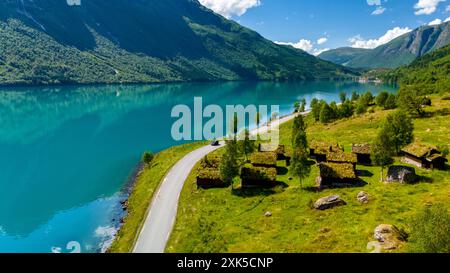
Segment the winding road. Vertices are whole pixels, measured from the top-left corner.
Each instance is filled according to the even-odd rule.
[[[149,211],[134,247],[133,253],[164,253],[166,245],[176,220],[179,199],[184,183],[195,166],[201,159],[210,153],[224,146],[222,141],[220,146],[205,146],[190,153],[183,158],[174,165],[163,180],[156,194],[154,196]],[[254,130],[250,133],[253,135],[257,133],[262,134],[268,131],[270,127],[274,127],[293,119],[296,115],[290,115],[280,119],[269,126],[265,125],[258,130]]]

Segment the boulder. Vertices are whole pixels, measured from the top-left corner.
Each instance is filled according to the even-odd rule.
[[[397,249],[400,245],[401,243],[405,241],[405,235],[396,227],[392,225],[386,224],[381,224],[375,229],[374,234],[374,238],[380,243],[382,250],[390,250]]]
[[[388,171],[387,180],[387,182],[392,183],[392,182],[409,183],[413,183],[417,181],[417,178],[416,173],[414,168],[405,166],[391,166]]]
[[[341,196],[335,195],[331,195],[333,196],[329,196],[321,198],[315,202],[314,207],[315,209],[320,210],[325,210],[333,208],[337,206],[341,206],[346,205],[346,202],[339,197]]]
[[[272,216],[272,212],[268,211],[263,215],[266,217],[271,217]]]
[[[362,191],[358,193],[357,198],[358,201],[363,204],[367,204],[369,201],[369,196],[366,192]]]

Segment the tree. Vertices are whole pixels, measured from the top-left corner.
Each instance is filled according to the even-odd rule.
[[[338,114],[339,118],[348,118],[352,116],[353,116],[354,112],[354,108],[352,102],[348,100],[347,100],[339,106],[338,110]]]
[[[294,176],[299,178],[302,189],[303,187],[303,179],[309,176],[311,169],[310,165],[309,165],[307,149],[308,147],[306,131],[306,125],[304,121],[302,116],[298,116],[294,122],[294,127],[292,137],[293,152],[293,156],[291,162],[291,172]]]
[[[414,125],[411,118],[407,114],[402,111],[397,111],[387,116],[386,120],[382,128],[385,132],[389,139],[389,143],[397,156],[399,154],[402,148],[410,144],[414,139],[413,130],[414,132]]]
[[[321,123],[325,124],[331,122],[333,118],[333,110],[327,103],[323,103],[322,107],[321,108],[319,119]]]
[[[377,97],[376,98],[376,104],[380,107],[385,107],[385,104],[389,96],[389,93],[385,91],[384,91],[380,93],[379,93]]]
[[[356,106],[356,109],[355,110],[356,114],[361,115],[367,112],[367,108],[368,108],[366,104],[360,101],[359,100]]]
[[[367,92],[360,97],[359,102],[365,105],[366,106],[370,106],[372,103],[374,99],[374,98],[371,92],[367,91],[369,92]]]
[[[256,124],[258,129],[259,129],[261,121],[261,113],[258,111],[256,115]]]
[[[424,96],[421,95],[421,93],[416,86],[402,86],[399,91],[398,93],[398,97],[397,102],[398,106],[407,113],[416,114],[419,116],[422,116],[426,113],[423,109],[423,102]]]
[[[298,115],[294,118],[293,127],[293,131],[292,136],[295,136],[298,132],[302,131],[306,131],[307,127],[306,123],[303,116],[302,115]]]
[[[387,134],[383,133],[380,132],[377,138],[373,144],[372,147],[372,160],[375,165],[380,166],[381,166],[381,181],[384,181],[384,168],[389,165],[392,164],[393,160],[392,161],[392,156],[394,152],[388,144],[390,139],[386,139]]]
[[[248,161],[248,155],[252,153],[256,150],[256,145],[254,140],[251,140],[250,133],[250,132],[247,128],[244,132],[244,138],[239,143],[239,148],[241,152],[245,157],[245,160]]]
[[[387,116],[381,127],[374,144],[373,150],[374,150],[373,158],[374,162],[378,165],[383,166],[387,165],[388,158],[399,154],[402,148],[412,142],[414,138],[413,134],[414,126],[410,117],[403,112],[397,111]]]
[[[307,150],[308,146],[306,139],[306,133],[305,134],[301,134],[302,132],[306,132],[307,127],[305,120],[304,122],[304,118],[302,115],[298,115],[294,120],[293,126],[292,137],[292,143],[293,147],[297,147],[299,146]]]
[[[307,103],[305,98],[302,98],[300,102],[300,106],[299,111],[300,113],[304,113],[306,110],[306,105]]]
[[[416,215],[411,222],[411,227],[412,227],[410,236],[409,245],[410,251],[418,253],[450,253],[450,214],[448,208],[442,205],[434,205],[427,207]]]
[[[256,113],[256,117],[257,133],[257,140],[260,140],[260,132],[259,132],[261,121],[261,113],[259,111]]]
[[[235,113],[233,119],[233,132],[235,138],[238,132],[238,117],[237,113]]]
[[[295,102],[294,105],[294,112],[297,113],[300,111],[300,102]]]
[[[390,94],[386,100],[384,104],[384,109],[388,110],[397,108],[397,98],[394,94]]]
[[[320,102],[318,99],[314,98],[311,102],[311,110],[314,118],[316,122],[320,120],[320,113],[323,102],[322,99]]]
[[[308,155],[306,150],[299,148],[294,148],[293,155],[291,162],[290,170],[293,175],[298,178],[301,186],[302,189],[303,187],[303,180],[310,175],[311,169],[311,167],[308,160]]]
[[[346,102],[347,98],[347,93],[343,92],[342,92],[339,94],[340,100],[342,104]]]
[[[338,119],[339,115],[338,112],[339,112],[337,104],[335,101],[332,101],[329,106],[330,106],[331,110],[332,121],[333,120],[334,120]]]
[[[352,91],[351,101],[355,102],[359,100],[360,97],[359,92],[358,94],[355,90],[353,93]]]
[[[150,152],[146,151],[146,153],[145,151],[142,157],[142,162],[147,165],[148,165],[152,162],[154,158],[154,154]]]
[[[226,141],[225,151],[222,157],[221,162],[219,168],[222,180],[226,183],[231,184],[233,190],[233,181],[235,177],[239,175],[240,166],[238,160],[238,145],[236,140],[237,139],[233,138]]]

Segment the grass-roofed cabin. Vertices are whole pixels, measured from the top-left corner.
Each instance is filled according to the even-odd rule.
[[[432,146],[419,143],[413,143],[402,150],[403,157],[403,161],[408,164],[410,164],[420,168],[433,169],[445,169],[445,166],[448,161],[441,153],[438,149]]]
[[[345,150],[342,148],[337,144],[330,143],[326,142],[316,141],[312,141],[310,145],[310,157],[315,158],[317,162],[325,162],[327,159],[327,154],[333,152],[342,152]]]
[[[336,152],[331,152],[327,153],[326,157],[326,161],[330,163],[345,163],[352,164],[354,169],[356,168],[357,158],[356,154],[339,151]]]
[[[275,152],[277,155],[277,159],[280,160],[284,160],[286,156],[286,152],[285,145],[274,145],[270,143],[260,143],[258,147],[258,151],[263,153],[268,152]]]
[[[318,163],[319,171],[319,176],[316,181],[317,187],[320,189],[330,187],[334,187],[351,186],[357,184],[358,180],[355,170],[353,165],[349,163]]]
[[[258,152],[252,154],[250,160],[253,166],[258,167],[271,167],[276,168],[277,164],[277,153],[273,152]]]
[[[227,187],[228,185],[224,183],[221,177],[219,168],[220,164],[220,157],[216,156],[207,156],[203,158],[197,171],[197,186],[201,188],[216,188]]]
[[[257,167],[251,166],[242,168],[241,173],[242,188],[268,187],[272,187],[276,185],[277,177],[277,172],[276,168]]]
[[[352,153],[354,153],[356,155],[357,159],[357,163],[363,165],[372,165],[372,161],[371,157],[372,147],[370,144],[353,144],[352,147]]]

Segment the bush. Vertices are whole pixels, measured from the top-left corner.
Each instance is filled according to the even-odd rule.
[[[334,117],[333,109],[326,103],[325,102],[322,106],[320,113],[320,122],[324,124],[328,123],[332,121]]]
[[[154,154],[150,152],[146,151],[146,153],[145,151],[142,157],[142,162],[147,165],[148,165],[152,162],[154,158]]]
[[[448,156],[450,152],[448,146],[446,145],[440,145],[442,146],[438,146],[438,150],[440,151],[442,155],[446,157]]]
[[[359,102],[360,103],[365,104],[363,105],[369,106],[373,103],[374,97],[371,92],[366,92],[365,94],[360,97]]]
[[[356,107],[356,114],[360,115],[366,113],[368,107],[367,106],[367,105],[361,102],[359,102]]]
[[[422,100],[422,105],[425,106],[432,106],[432,102],[430,98],[428,97],[424,97]]]
[[[410,239],[410,251],[418,253],[450,253],[450,214],[447,208],[441,205],[437,205],[428,207],[415,216],[411,224],[412,229]]]
[[[381,92],[381,94],[380,92],[376,98],[376,104],[380,107],[384,107],[386,102],[389,97],[389,93],[387,92]]]
[[[359,100],[360,96],[355,90],[352,94],[351,99],[351,101],[355,102],[355,101]]]
[[[348,118],[352,116],[353,116],[354,110],[353,104],[349,101],[348,100],[339,106],[338,113],[340,118]]]
[[[384,109],[388,110],[397,108],[397,98],[394,94],[390,94],[386,100],[384,104]]]

